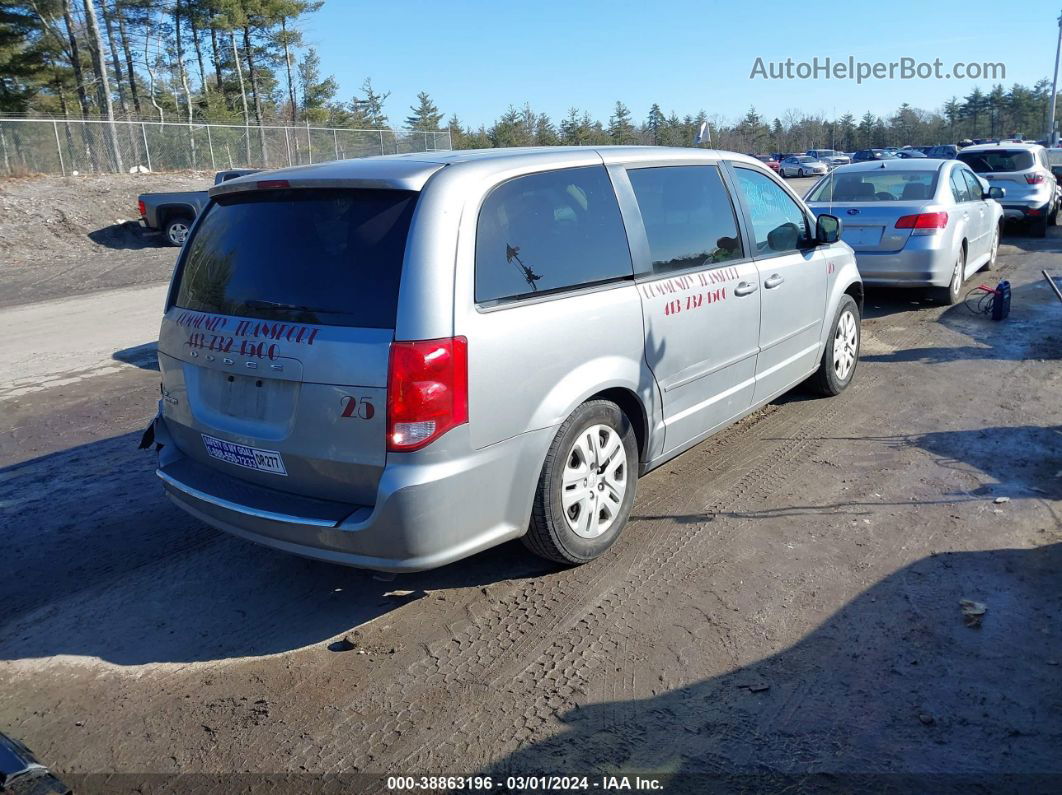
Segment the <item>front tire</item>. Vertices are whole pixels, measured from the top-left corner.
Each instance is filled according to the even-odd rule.
[[[636,491],[638,458],[636,438],[630,421],[615,404],[604,400],[593,400],[580,405],[560,427],[547,453],[537,489],[529,528],[523,539],[525,546],[536,555],[562,564],[577,565],[595,559],[607,551],[619,536],[628,519]]]
[[[859,306],[851,296],[846,294],[841,299],[822,358],[819,369],[811,378],[809,382],[814,390],[825,396],[836,396],[847,388],[853,379],[858,363],[861,340]]]

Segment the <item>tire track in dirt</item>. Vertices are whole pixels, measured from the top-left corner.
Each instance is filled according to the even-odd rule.
[[[593,578],[578,577],[579,569],[560,581],[540,577],[528,583],[515,598],[498,604],[487,619],[468,628],[476,637],[457,642],[458,653],[449,658],[432,651],[432,664],[411,667],[412,678],[431,683],[436,691],[469,679],[479,680],[479,686],[455,688],[459,698],[439,699],[445,706],[442,714],[411,694],[402,680],[391,687],[401,687],[403,709],[395,716],[388,699],[377,707],[386,711],[374,725],[352,725],[360,720],[357,712],[334,728],[330,752],[311,759],[297,753],[295,761],[327,769],[343,769],[387,758],[395,770],[435,769],[429,764],[420,769],[419,763],[467,758],[468,747],[455,747],[455,736],[474,735],[480,747],[498,747],[490,741],[512,731],[513,723],[503,718],[485,731],[471,732],[476,719],[461,720],[482,697],[496,692],[506,682],[521,682],[525,688],[504,701],[509,705],[532,702],[532,714],[525,713],[517,737],[531,736],[573,693],[572,681],[586,683],[586,675],[578,675],[578,662],[615,654],[617,609],[644,611],[658,605],[657,591],[687,573],[704,569],[704,555],[736,536],[744,522],[715,525],[708,519],[685,533],[676,533],[670,521],[653,520],[648,538],[630,539],[619,552],[596,564]],[[695,506],[707,515],[742,505],[752,506],[798,469],[792,465],[821,442],[815,437],[844,411],[858,412],[857,395],[872,389],[878,378],[865,372],[844,397],[806,409],[799,405],[773,412],[764,420],[746,429],[762,439],[778,439],[765,450],[731,441],[727,468],[707,485],[693,491],[680,510]],[[919,319],[896,343],[908,348],[928,334],[928,319]],[[662,488],[646,508],[674,499],[672,490]],[[358,750],[352,750],[338,739],[355,731],[359,737]],[[629,575],[616,583],[612,574],[626,566]],[[492,644],[491,637],[509,639],[519,634],[520,640]],[[591,646],[610,649],[606,655],[588,653]],[[533,697],[542,692],[555,693],[544,702]],[[402,737],[415,737],[411,747],[403,749]],[[571,606],[556,612],[548,607],[567,602]],[[416,733],[416,726],[437,726],[426,733]],[[715,491],[714,499],[703,501],[707,490]]]

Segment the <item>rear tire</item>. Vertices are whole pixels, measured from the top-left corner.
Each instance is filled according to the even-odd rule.
[[[1029,233],[1035,238],[1047,238],[1047,229],[1049,218],[1046,212],[1041,217],[1029,224]]]
[[[809,379],[808,384],[818,393],[827,396],[836,396],[847,388],[853,379],[858,363],[861,340],[860,311],[857,303],[851,296],[846,294],[842,298],[834,319],[820,364],[819,370]]]
[[[547,453],[536,492],[529,529],[523,538],[524,545],[537,556],[568,565],[579,565],[599,557],[616,541],[627,521],[634,500],[637,482],[638,450],[633,427],[619,407],[606,400],[592,400],[580,405],[560,427]]]
[[[192,223],[192,219],[186,216],[181,215],[170,217],[166,222],[163,232],[163,236],[166,243],[171,246],[181,247],[185,242]]]
[[[966,250],[961,248],[953,269],[951,280],[946,288],[933,288],[930,292],[930,296],[935,302],[947,305],[952,305],[958,302],[960,298],[962,286],[965,281]]]
[[[998,248],[1002,231],[1002,223],[996,227],[993,240],[990,249],[990,256],[984,265],[981,266],[980,271],[991,271],[995,267],[998,254]]]

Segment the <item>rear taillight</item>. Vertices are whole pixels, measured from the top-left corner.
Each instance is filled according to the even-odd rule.
[[[467,340],[463,336],[433,340],[392,343],[390,350],[387,403],[387,450],[393,452],[415,451],[426,446],[451,429],[468,421]]]
[[[146,206],[144,200],[138,200],[138,207],[139,213],[141,217],[146,217]]]
[[[1027,184],[1041,184],[1045,181],[1045,177],[1041,174],[1030,174],[1025,177]]]
[[[895,223],[895,228],[900,229],[926,229],[930,230],[943,229],[947,226],[948,216],[947,212],[931,212],[901,216]]]

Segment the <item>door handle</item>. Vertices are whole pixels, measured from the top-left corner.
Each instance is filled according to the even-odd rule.
[[[764,283],[765,288],[770,289],[774,288],[780,285],[784,282],[784,277],[781,275],[776,273],[769,277]]]
[[[734,294],[738,296],[743,296],[748,295],[756,291],[758,288],[756,284],[742,281],[734,290]]]

